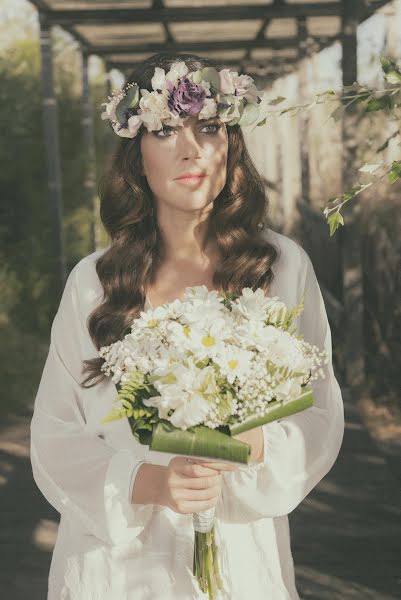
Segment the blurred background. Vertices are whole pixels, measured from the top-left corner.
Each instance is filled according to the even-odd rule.
[[[401,1],[204,0],[91,0],[0,0],[0,334],[0,366],[3,384],[0,393],[0,494],[1,534],[0,589],[12,600],[45,598],[48,572],[59,517],[33,483],[29,457],[29,422],[48,348],[51,326],[68,272],[82,257],[109,243],[99,219],[98,182],[119,139],[100,118],[103,103],[134,65],[157,51],[192,52],[218,60],[220,65],[251,75],[259,88],[287,99],[279,108],[312,102],[315,95],[329,89],[336,91],[355,82],[377,88],[383,87],[380,54],[401,61]],[[358,168],[366,162],[401,160],[399,123],[381,112],[361,117],[351,111],[333,120],[331,103],[322,103],[311,109],[270,118],[265,126],[246,130],[247,145],[267,188],[272,228],[298,241],[311,256],[321,288],[332,329],[334,366],[344,397],[347,425],[341,456],[330,473],[290,517],[298,587],[302,600],[395,599],[401,597],[401,463],[401,184],[390,185],[385,179],[365,191],[343,209],[345,224],[331,238],[323,210],[330,199],[351,188],[358,178]]]

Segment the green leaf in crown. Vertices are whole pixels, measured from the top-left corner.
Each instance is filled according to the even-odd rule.
[[[205,67],[200,72],[203,80],[208,81],[213,89],[219,92],[220,88],[220,78],[218,72],[215,68],[211,67]]]
[[[125,124],[126,120],[125,111],[130,108],[131,109],[135,109],[139,103],[139,88],[136,83],[127,89],[126,94],[118,104],[116,108],[116,115],[118,120],[121,125]]]
[[[247,103],[244,108],[242,115],[238,122],[239,126],[247,126],[252,124],[256,121],[259,116],[259,109],[257,105],[251,103]]]

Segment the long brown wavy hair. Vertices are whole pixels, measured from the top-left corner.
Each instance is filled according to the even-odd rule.
[[[142,162],[140,144],[142,126],[135,138],[121,138],[108,171],[100,182],[99,191],[101,220],[111,239],[111,246],[96,260],[96,271],[104,291],[103,302],[92,311],[87,320],[88,330],[97,349],[121,339],[129,332],[131,324],[144,308],[147,286],[152,282],[165,254],[154,208],[152,192],[145,177],[141,173]],[[266,293],[273,279],[272,265],[278,257],[278,249],[261,236],[262,228],[268,226],[267,208],[268,202],[264,185],[248,153],[240,126],[227,126],[228,146],[226,183],[214,202],[210,217],[207,238],[215,240],[221,258],[214,273],[213,288],[220,293],[239,293],[243,287],[263,288]],[[191,54],[159,53],[150,57],[131,73],[126,83],[137,82],[140,89],[152,90],[151,81],[156,66],[168,70],[175,61],[184,60],[190,71],[210,66],[221,68],[213,61]],[[83,361],[83,375],[88,375],[81,383],[81,387],[92,387],[107,377],[101,370],[102,356]]]

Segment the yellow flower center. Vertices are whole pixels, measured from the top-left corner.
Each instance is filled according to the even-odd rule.
[[[208,347],[209,347],[215,344],[215,338],[211,336],[206,336],[202,338],[202,344]]]
[[[238,364],[238,361],[234,359],[233,360],[229,360],[228,363],[229,367],[232,369],[236,368]]]

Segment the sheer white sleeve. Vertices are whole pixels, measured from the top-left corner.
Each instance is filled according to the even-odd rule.
[[[314,393],[314,405],[303,411],[263,426],[264,444],[264,462],[239,467],[238,471],[224,473],[223,499],[220,517],[222,521],[237,522],[246,522],[265,517],[281,516],[289,513],[295,509],[325,475],[329,472],[336,460],[341,447],[344,433],[344,410],[341,391],[333,371],[331,332],[322,296],[312,263],[307,253],[299,246],[302,267],[298,302],[303,292],[305,293],[305,308],[299,318],[298,331],[303,334],[306,341],[326,350],[330,362],[322,366],[325,376],[309,384]]]
[[[84,281],[78,283],[77,276],[79,262],[69,275],[57,313],[52,324],[50,346],[35,400],[33,416],[31,422],[31,461],[34,479],[42,493],[58,512],[79,521],[84,529],[110,545],[133,541],[140,533],[151,516],[153,505],[133,505],[130,501],[133,475],[141,460],[130,449],[115,449],[90,428],[85,417],[85,406],[99,401],[99,387],[85,388],[80,387],[82,359],[88,357],[88,349],[95,348],[86,327],[86,315],[81,303],[82,297],[86,292]]]

